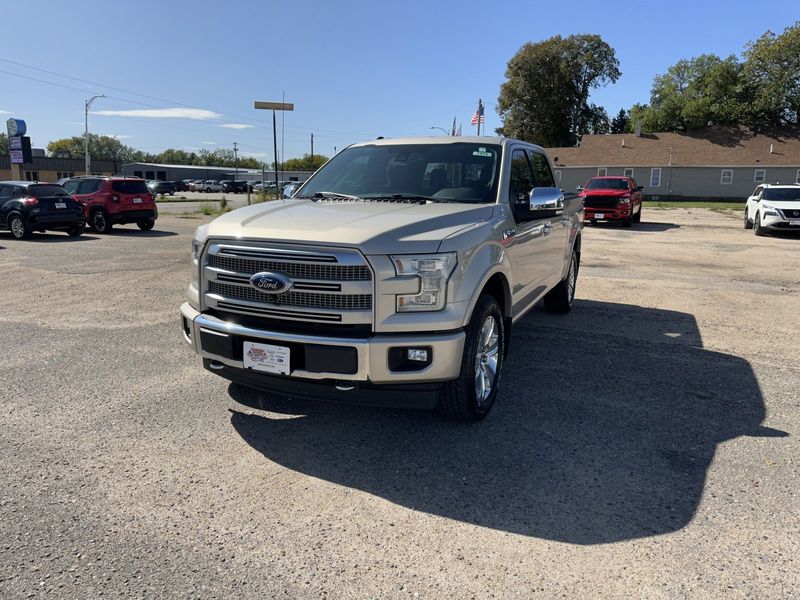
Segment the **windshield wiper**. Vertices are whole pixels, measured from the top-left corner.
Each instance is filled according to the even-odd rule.
[[[384,195],[365,196],[364,200],[398,201],[415,201],[422,202],[426,201],[435,202],[449,202],[452,200],[414,194],[386,194]]]
[[[358,196],[328,191],[322,191],[314,193],[313,195],[293,197],[296,199],[330,199],[349,200],[362,201],[365,199]]]

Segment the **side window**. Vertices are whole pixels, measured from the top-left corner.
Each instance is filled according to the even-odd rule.
[[[650,186],[653,188],[660,187],[661,183],[661,167],[655,167],[651,169]]]
[[[4,186],[0,185],[0,206],[13,196],[13,186]]]
[[[733,183],[733,169],[722,169],[720,177],[720,184],[725,185],[729,185]]]
[[[535,175],[536,187],[556,187],[554,178],[547,159],[545,155],[533,151],[529,151],[529,156],[531,159]]]
[[[90,194],[95,192],[99,190],[100,186],[100,180],[92,179],[87,180],[81,180],[78,187],[78,194]]]
[[[533,173],[524,150],[517,149],[512,152],[510,186],[509,187],[509,203],[513,206],[520,204],[526,204],[529,200],[529,195],[535,184]]]
[[[766,170],[764,169],[755,169],[754,174],[754,181],[757,182],[764,182],[766,179]]]
[[[76,194],[79,182],[79,180],[71,180],[64,183],[63,186],[68,193],[72,194]]]

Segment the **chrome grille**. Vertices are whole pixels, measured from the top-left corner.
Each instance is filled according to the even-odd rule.
[[[219,283],[212,280],[209,284],[209,292],[215,294],[229,298],[269,304],[294,306],[306,308],[320,308],[346,310],[370,310],[372,306],[372,296],[367,294],[363,295],[339,294],[322,294],[292,291],[281,294],[265,294],[252,287]]]
[[[260,271],[279,271],[292,278],[301,279],[348,281],[371,281],[371,273],[368,267],[364,265],[344,265],[316,264],[240,258],[221,255],[210,255],[208,264],[212,267],[240,273],[253,274]]]
[[[233,241],[208,244],[201,273],[204,304],[216,311],[299,321],[338,323],[345,325],[373,324],[373,274],[364,256],[355,249],[331,249],[291,244],[260,244],[256,242]],[[265,294],[250,284],[251,275],[264,271],[270,271],[287,275],[294,284],[288,292],[277,294]]]

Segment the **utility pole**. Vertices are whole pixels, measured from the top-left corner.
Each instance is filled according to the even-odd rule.
[[[89,142],[88,121],[88,112],[94,100],[98,98],[105,98],[104,94],[96,95],[85,101],[85,149],[85,174],[90,176],[90,158],[88,146]]]
[[[314,136],[312,132],[311,137],[311,172],[313,176],[314,168]]]
[[[285,111],[294,111],[294,103],[276,102],[269,102],[255,101],[254,106],[255,109],[265,109],[272,110],[273,124],[273,141],[275,162],[274,165],[276,192],[276,198],[279,198],[278,162],[276,118],[275,112],[276,110]]]
[[[238,147],[237,142],[233,142],[234,157],[235,163],[235,170],[234,181],[235,183],[238,179]]]

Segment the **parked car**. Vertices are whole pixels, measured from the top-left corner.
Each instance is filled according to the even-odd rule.
[[[513,139],[476,137],[377,139],[342,150],[298,189],[291,202],[266,203],[231,212],[199,228],[192,242],[192,278],[185,303],[180,307],[183,337],[210,372],[249,387],[279,394],[347,402],[440,409],[453,420],[476,421],[488,415],[496,397],[513,325],[541,300],[549,312],[567,313],[573,304],[580,261],[583,207],[579,196],[557,189],[549,159],[541,147]]]
[[[154,195],[163,194],[174,195],[176,190],[176,186],[175,182],[169,181],[165,181],[156,180],[152,181],[148,181],[147,184],[150,190]]]
[[[762,184],[756,188],[751,196],[747,199],[744,216],[744,229],[753,229],[756,236],[762,236],[771,231],[800,231],[800,184]]]
[[[197,179],[199,180],[191,180],[188,184],[189,191],[201,191],[201,187],[205,180],[201,180]]]
[[[43,232],[47,230],[62,230],[72,237],[81,235],[85,229],[85,222],[82,207],[70,195],[65,188],[56,184],[41,183],[22,181],[1,181],[0,186],[0,226],[10,230],[14,238],[19,239],[27,238],[35,231]]]
[[[636,181],[631,177],[606,176],[602,177],[593,177],[583,186],[578,187],[579,195],[583,200],[585,211],[585,219],[593,223],[601,220],[621,222],[623,226],[628,227],[641,221],[641,216],[643,196],[642,187],[637,185]]]
[[[175,191],[179,192],[184,191],[189,191],[189,183],[193,180],[186,179],[184,180],[176,181],[175,184]]]
[[[222,186],[219,181],[215,180],[206,180],[201,183],[195,185],[195,191],[206,192],[206,193],[213,192],[219,192],[223,191]]]
[[[219,182],[222,187],[222,192],[233,193],[245,193],[247,190],[247,184],[243,181],[223,180]]]
[[[152,229],[158,216],[158,212],[153,195],[144,180],[139,178],[105,177],[90,176],[73,178],[66,181],[63,187],[83,206],[84,216],[91,229],[99,233],[109,233],[115,224],[136,223],[141,230],[146,231]]]

